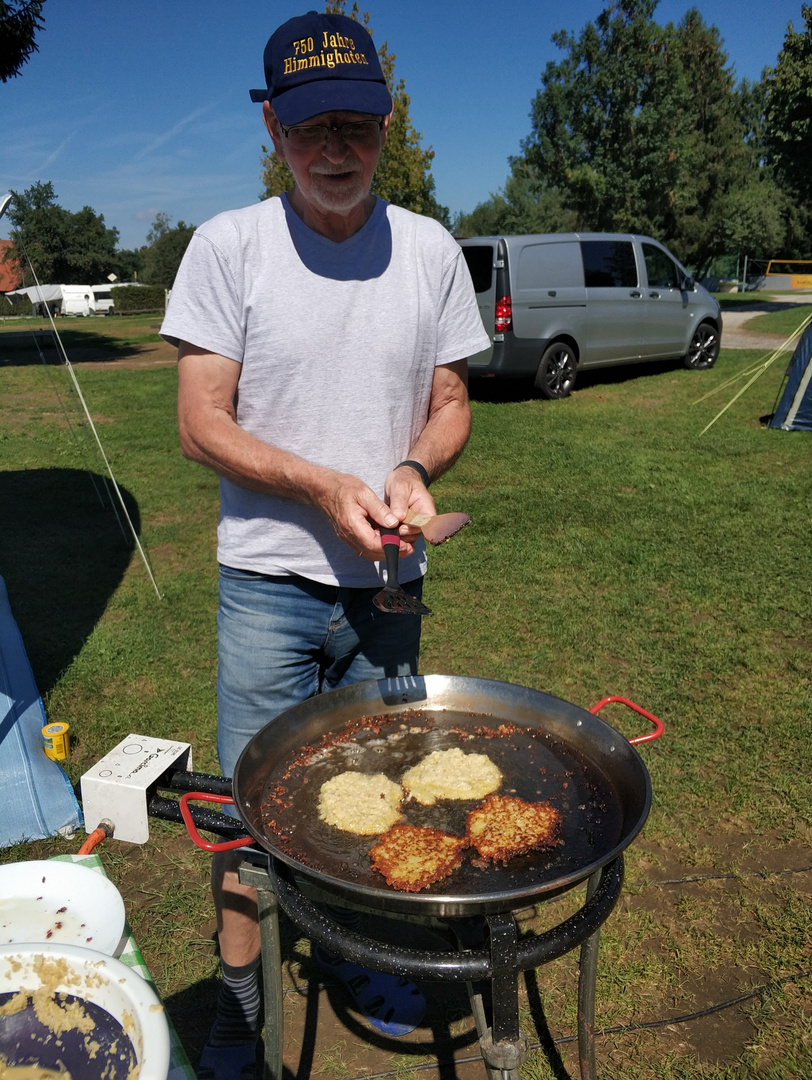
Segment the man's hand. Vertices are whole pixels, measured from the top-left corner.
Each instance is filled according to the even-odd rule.
[[[240,368],[236,362],[184,343],[180,350],[179,375],[179,424],[182,448],[186,456],[214,470],[236,483],[253,490],[294,499],[320,508],[327,514],[338,537],[356,552],[373,561],[381,561],[384,557],[379,531],[381,527],[396,528],[402,518],[358,477],[313,464],[253,437],[237,425],[234,407]],[[402,547],[402,555],[411,555],[418,532],[408,528]],[[401,477],[396,484],[399,502],[404,500],[408,481]]]
[[[436,513],[435,503],[417,472],[409,467],[404,466],[394,469],[389,475],[385,484],[390,507],[397,521],[401,522],[398,532],[401,539],[401,555],[411,554],[415,542],[421,534],[420,530],[401,521],[409,510],[432,515]]]
[[[182,342],[179,352],[179,424],[183,454],[248,489],[293,499],[321,508],[328,516],[339,539],[369,560],[381,561],[384,557],[379,528],[399,528],[402,557],[412,554],[421,530],[401,523],[408,510],[429,514],[436,513],[434,501],[418,472],[409,467],[396,468],[387,477],[384,502],[358,477],[313,464],[257,439],[237,425],[234,404],[241,366],[235,361]],[[464,361],[436,367],[426,426],[408,456],[424,465],[432,478],[441,475],[456,459],[465,444],[470,428]]]
[[[381,561],[384,557],[380,536],[381,527],[396,529],[401,521],[387,503],[383,501],[360,479],[349,474],[333,473],[324,478],[329,482],[318,492],[317,503],[328,516],[338,537],[360,555],[374,561]],[[407,555],[413,552],[413,543],[419,533],[410,530],[401,547],[401,555]]]
[[[467,392],[467,360],[462,360],[435,368],[426,426],[406,456],[406,460],[414,460],[420,463],[432,479],[437,478],[454,464],[464,447],[470,432],[471,418]],[[433,515],[437,512],[435,504],[418,470],[403,464],[391,472],[386,481],[385,494],[392,511],[401,523],[409,510],[419,513]],[[402,543],[402,554],[409,554],[421,530],[402,523],[399,530]]]

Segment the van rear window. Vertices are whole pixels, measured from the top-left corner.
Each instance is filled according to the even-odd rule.
[[[635,287],[639,284],[632,242],[627,241],[610,240],[583,240],[581,245],[586,287]]]
[[[493,247],[489,245],[482,245],[478,246],[466,246],[461,248],[471,275],[476,293],[486,292],[491,288],[493,272],[494,252]]]
[[[544,243],[528,244],[521,249],[518,268],[518,290],[558,289],[562,288],[583,287],[584,281],[582,263],[578,241],[545,241]]]

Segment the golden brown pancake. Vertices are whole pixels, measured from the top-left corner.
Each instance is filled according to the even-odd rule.
[[[466,839],[449,835],[437,829],[404,824],[393,826],[369,852],[374,869],[381,873],[391,887],[408,892],[416,892],[445,877],[460,865],[463,853],[468,844]]]
[[[324,782],[319,793],[319,812],[322,820],[344,831],[362,835],[374,835],[386,832],[401,816],[400,805],[403,794],[402,788],[382,774],[371,775],[358,772],[346,771]]]
[[[502,781],[501,772],[487,756],[479,753],[467,753],[457,747],[448,750],[432,752],[405,773],[402,779],[403,786],[412,798],[423,805],[432,805],[439,800],[478,800],[497,790]]]
[[[468,840],[484,859],[505,863],[515,856],[535,849],[558,846],[561,814],[549,802],[527,802],[519,798],[491,794],[481,804],[468,815],[466,833]]]

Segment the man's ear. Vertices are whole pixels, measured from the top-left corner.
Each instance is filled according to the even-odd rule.
[[[394,104],[393,108],[389,115],[384,117],[384,125],[382,130],[383,136],[383,140],[382,145],[385,145],[388,137],[388,133],[391,121],[393,116],[394,110]]]
[[[270,102],[266,100],[263,104],[262,108],[263,112],[263,121],[273,143],[275,152],[281,159],[285,160],[284,146],[285,142],[279,121]]]

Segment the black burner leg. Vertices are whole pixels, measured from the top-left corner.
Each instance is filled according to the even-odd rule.
[[[512,913],[489,915],[486,920],[489,928],[491,965],[491,997],[492,1025],[490,1031],[480,1037],[481,1052],[488,1068],[498,1071],[504,1078],[512,1074],[518,1077],[519,1066],[526,1060],[528,1052],[528,1040],[519,1029],[519,1014],[517,936],[516,923]]]
[[[484,920],[449,920],[449,927],[456,939],[460,951],[479,951],[484,949]],[[466,987],[473,1017],[480,1042],[481,1052],[483,1047],[483,1038],[491,1042],[491,1036],[486,1009],[486,1003],[484,995],[485,983],[466,981]],[[503,1080],[503,1073],[501,1069],[495,1069],[490,1066],[482,1053],[488,1080]]]
[[[261,958],[264,1000],[264,1069],[263,1080],[282,1080],[283,1022],[283,997],[281,947],[278,919],[278,903],[265,865],[258,865],[246,861],[241,864],[239,872],[240,883],[256,888],[261,940]]]
[[[578,1043],[581,1080],[597,1080],[595,1053],[595,1016],[596,986],[600,931],[600,926],[581,944],[579,964],[578,1005]],[[588,879],[586,903],[590,901],[598,888],[601,873],[597,872]]]

